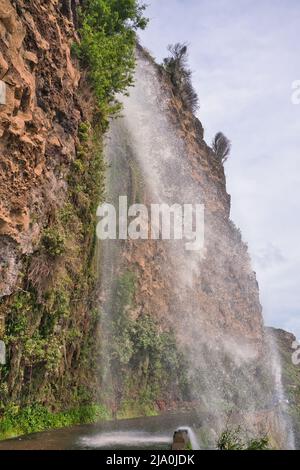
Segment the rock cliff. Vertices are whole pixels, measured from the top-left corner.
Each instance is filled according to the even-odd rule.
[[[1,340],[5,342],[7,351],[6,366],[0,366],[0,405],[2,417],[7,411],[9,420],[13,419],[9,411],[15,406],[15,413],[28,406],[46,406],[48,410],[58,411],[91,404],[96,393],[94,367],[97,354],[93,349],[97,338],[96,329],[98,314],[94,307],[95,293],[95,273],[94,252],[96,207],[100,199],[103,186],[103,170],[100,129],[98,135],[93,122],[95,100],[85,76],[71,52],[72,45],[78,42],[73,16],[64,7],[67,2],[35,0],[29,2],[20,0],[0,0],[0,79],[7,96],[0,106],[0,291]],[[21,418],[14,426],[22,433]]]
[[[82,118],[76,94],[80,76],[79,72],[72,63],[70,56],[70,47],[76,36],[73,25],[61,15],[58,9],[58,2],[13,2],[2,0],[0,9],[0,78],[6,87],[6,104],[0,105],[1,159],[1,185],[0,189],[1,205],[0,213],[1,235],[1,268],[0,291],[1,296],[10,294],[15,291],[25,255],[31,254],[38,244],[42,230],[56,207],[65,199],[66,189],[65,175],[69,164],[74,158],[78,124]]]

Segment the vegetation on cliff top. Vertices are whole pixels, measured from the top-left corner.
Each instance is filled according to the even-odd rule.
[[[176,43],[175,45],[169,45],[168,49],[171,55],[163,60],[163,67],[169,76],[173,86],[175,93],[179,95],[186,109],[194,113],[196,112],[199,107],[199,100],[196,92],[192,84],[192,72],[188,67],[188,49],[187,44]]]
[[[162,67],[167,74],[172,84],[174,94],[179,97],[182,102],[185,109],[194,114],[199,108],[199,99],[192,83],[192,72],[188,65],[188,47],[186,43],[175,43],[177,44],[167,46],[171,56],[166,57],[163,61]],[[219,161],[225,163],[227,160],[231,150],[231,142],[222,132],[218,132],[214,138],[212,144],[212,149]]]
[[[79,45],[75,45],[75,49],[84,67],[88,69],[90,79],[101,110],[108,108],[110,112],[117,109],[115,98],[116,94],[124,91],[133,84],[133,73],[135,66],[135,60],[136,30],[146,28],[147,20],[143,15],[146,6],[140,4],[135,0],[86,0],[81,13],[81,24],[79,32],[81,40]]]

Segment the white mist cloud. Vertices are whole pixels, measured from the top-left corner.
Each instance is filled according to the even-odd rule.
[[[298,0],[262,0],[258,2],[246,0],[149,0],[148,16],[152,19],[147,30],[141,34],[142,43],[160,60],[166,55],[166,46],[171,43],[187,41],[190,45],[190,63],[194,73],[194,84],[200,98],[199,117],[206,130],[206,139],[209,143],[217,131],[222,131],[232,140],[233,146],[232,154],[226,166],[228,190],[232,197],[232,218],[241,228],[250,250],[259,281],[266,323],[293,331],[300,339],[300,291],[299,286],[300,264],[300,174],[299,170],[300,146],[300,106],[291,104],[292,83],[300,78],[299,46],[300,4]]]

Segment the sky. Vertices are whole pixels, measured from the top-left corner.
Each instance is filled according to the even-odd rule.
[[[193,74],[193,83],[200,100],[200,109],[197,114],[205,130],[205,140],[210,144],[214,135],[221,130],[232,142],[232,153],[225,167],[227,179],[227,189],[232,197],[231,218],[242,231],[244,240],[248,243],[254,269],[257,274],[266,325],[285,329],[292,332],[300,339],[300,127],[300,104],[292,104],[292,83],[300,79],[299,39],[300,29],[300,0],[148,0],[147,16],[151,19],[148,28],[140,34],[141,42],[159,62],[168,55],[167,45],[186,41],[189,45],[189,61]]]

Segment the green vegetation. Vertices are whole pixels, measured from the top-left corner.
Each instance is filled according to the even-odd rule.
[[[138,4],[137,0],[87,0],[81,12],[81,26],[79,31],[81,39],[81,43],[74,48],[84,67],[88,69],[91,82],[101,110],[116,111],[115,95],[126,90],[133,82],[133,73],[135,66],[134,54],[136,39],[135,30],[146,28],[147,20],[143,15],[146,6]]]
[[[130,419],[137,418],[142,416],[146,416],[148,417],[153,416],[157,416],[159,413],[154,401],[146,398],[141,395],[134,398],[123,398],[119,405],[118,410],[116,414],[117,419]]]
[[[188,49],[186,44],[175,43],[175,45],[171,45],[167,48],[172,55],[164,59],[163,64],[163,68],[167,73],[172,83],[175,94],[179,96],[187,110],[193,113],[196,112],[199,107],[199,100],[192,84],[192,73],[188,66]]]
[[[59,231],[57,228],[47,228],[44,232],[42,238],[42,243],[43,247],[46,251],[49,256],[54,257],[60,256],[64,252],[65,246],[65,240],[63,235]]]
[[[101,405],[94,404],[75,408],[64,412],[56,413],[52,413],[45,407],[39,404],[33,405],[20,409],[18,405],[10,404],[6,409],[0,421],[0,439],[5,439],[20,435],[43,431],[49,429],[54,429],[77,424],[85,424],[94,423],[104,419],[108,419],[110,416],[107,410]]]
[[[231,429],[227,427],[221,434],[218,440],[217,445],[218,450],[269,450],[269,438],[266,436],[251,438],[244,437],[244,434],[241,427],[233,428]]]
[[[270,448],[269,443],[269,439],[267,436],[263,436],[265,437],[251,439],[248,441],[246,450],[269,450]]]
[[[146,313],[134,317],[131,313],[134,309],[135,305],[134,299],[135,295],[136,275],[130,271],[126,271],[117,280],[112,330],[111,341],[111,367],[117,377],[115,394],[117,399],[118,416],[134,416],[140,414],[152,415],[158,413],[154,403],[165,396],[169,396],[172,385],[182,396],[186,393],[187,380],[186,373],[187,368],[182,355],[177,349],[174,334],[170,331],[164,331],[153,316]]]
[[[72,165],[72,170],[69,174],[68,180],[69,186],[69,204],[65,209],[61,215],[62,219],[66,217],[66,211],[73,207],[76,215],[81,223],[90,228],[93,233],[96,221],[95,217],[97,206],[101,201],[105,186],[105,164],[103,159],[102,144],[102,134],[100,125],[94,123],[93,130],[90,123],[86,122],[82,122],[79,127],[78,133],[79,143],[76,150],[76,158]],[[71,212],[68,216],[71,217]]]

